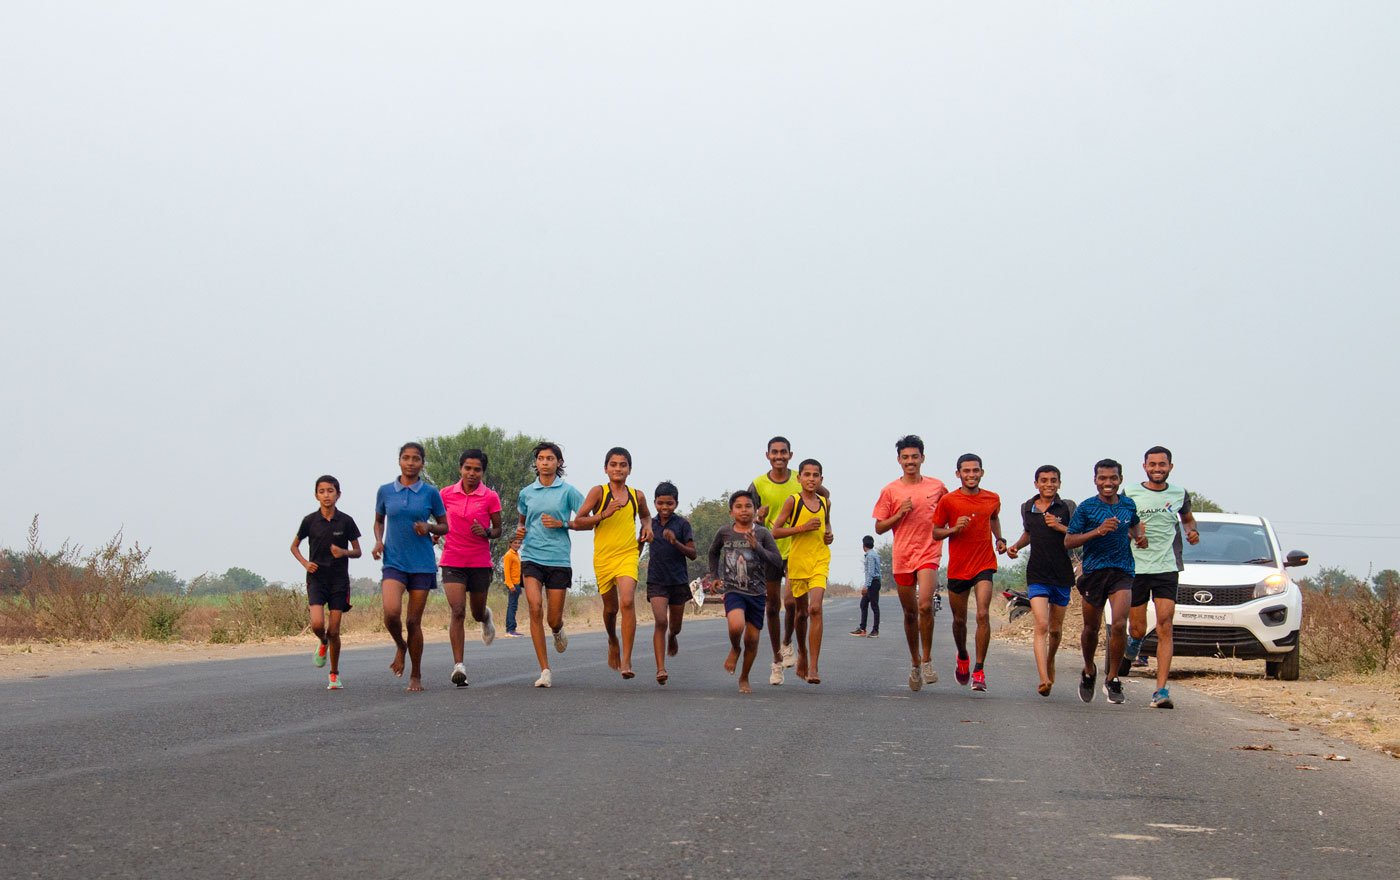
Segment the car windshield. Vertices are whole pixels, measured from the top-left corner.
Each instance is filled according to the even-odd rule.
[[[1183,558],[1186,563],[1231,564],[1237,565],[1252,564],[1275,564],[1275,554],[1267,533],[1262,525],[1254,524],[1198,521],[1199,543],[1195,545],[1185,544]]]

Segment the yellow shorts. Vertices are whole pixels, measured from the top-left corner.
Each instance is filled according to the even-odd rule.
[[[808,578],[789,578],[788,582],[791,593],[794,598],[799,598],[814,589],[826,589],[828,582],[828,577],[819,575]]]
[[[600,596],[606,594],[612,590],[619,578],[631,578],[634,582],[638,579],[639,569],[639,558],[634,556],[621,560],[613,561],[605,567],[595,567],[595,576]]]

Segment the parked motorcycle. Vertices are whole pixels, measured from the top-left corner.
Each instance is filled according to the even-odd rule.
[[[1010,590],[1003,590],[1002,594],[1007,602],[1008,620],[1014,621],[1031,610],[1031,604],[1026,592]]]

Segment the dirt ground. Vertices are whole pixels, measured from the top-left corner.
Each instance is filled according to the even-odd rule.
[[[1263,661],[1243,661],[1221,658],[1179,658],[1172,663],[1171,680],[1173,689],[1186,688],[1214,696],[1288,725],[1305,726],[1400,758],[1400,671],[1369,675],[1329,675],[1325,680],[1309,676],[1306,666],[1299,681],[1289,682],[1265,679]],[[1062,669],[1079,662],[1079,639],[1082,628],[1078,595],[1074,596],[1067,611],[1057,666]],[[1034,624],[1029,614],[1007,623],[1004,604],[998,597],[992,616],[1001,622],[993,637],[1031,647]],[[1134,669],[1132,676],[1155,676],[1156,667],[1154,659],[1147,668]]]

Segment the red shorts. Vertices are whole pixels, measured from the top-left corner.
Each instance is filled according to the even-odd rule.
[[[916,583],[916,572],[908,572],[904,573],[895,573],[893,576],[896,585],[906,587],[914,586]],[[929,563],[921,566],[916,571],[929,570],[937,570],[938,565]]]

